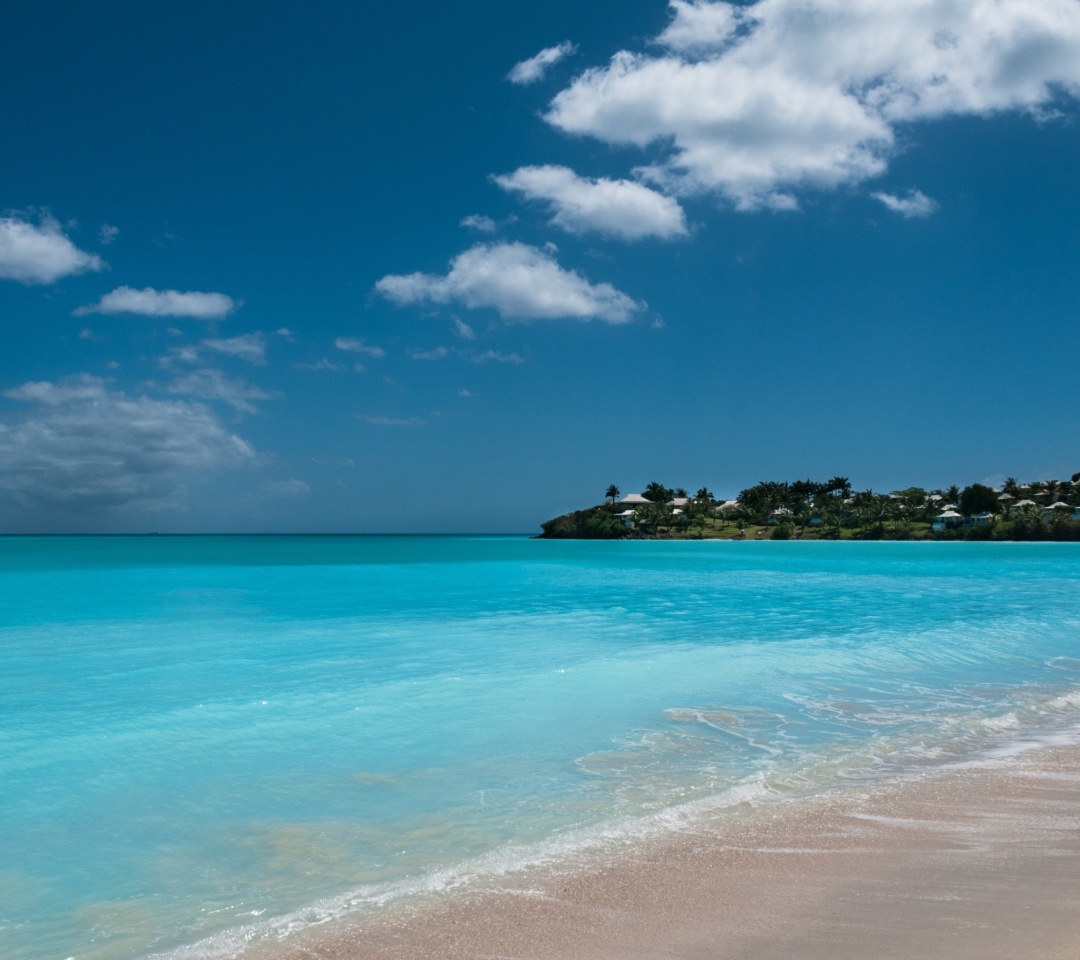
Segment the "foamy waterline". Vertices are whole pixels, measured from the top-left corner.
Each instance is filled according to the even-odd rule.
[[[737,821],[740,810],[756,810],[766,805],[792,809],[853,788],[850,770],[859,769],[864,788],[886,788],[966,770],[1007,769],[1029,753],[1055,748],[1080,746],[1080,692],[1079,688],[1027,704],[1028,724],[1022,723],[1014,710],[999,716],[965,718],[969,725],[999,735],[1009,731],[1015,738],[980,744],[970,756],[943,758],[936,753],[924,764],[872,774],[866,773],[873,750],[869,746],[830,763],[832,778],[813,783],[807,769],[774,770],[773,775],[758,773],[719,793],[638,816],[625,816],[592,826],[562,831],[546,840],[526,845],[507,844],[484,855],[403,880],[359,887],[333,897],[322,898],[289,913],[234,927],[189,945],[149,955],[148,960],[240,960],[254,950],[261,957],[268,948],[285,947],[298,938],[326,928],[334,941],[386,909],[417,909],[448,896],[468,896],[500,891],[525,873],[539,870],[548,875],[579,872],[627,855],[640,855],[642,846],[705,830],[714,840]],[[1029,723],[1036,716],[1052,725],[1038,732]],[[821,852],[814,849],[778,848],[772,852]]]

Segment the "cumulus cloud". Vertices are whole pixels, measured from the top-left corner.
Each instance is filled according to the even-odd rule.
[[[107,265],[99,256],[80,250],[65,234],[55,219],[46,216],[38,225],[13,217],[1,217],[0,222],[0,279],[15,280],[25,284],[51,284],[64,277],[90,271],[100,271]]]
[[[77,316],[94,313],[109,314],[127,313],[152,317],[181,317],[205,320],[223,319],[239,307],[241,303],[222,293],[210,292],[181,292],[174,290],[159,291],[149,287],[139,290],[122,286],[103,296],[97,304],[80,307],[73,312]]]
[[[418,273],[385,276],[375,284],[376,291],[397,305],[431,302],[440,304],[459,303],[471,309],[489,308],[496,310],[505,321],[566,318],[595,319],[614,324],[628,322],[645,307],[607,283],[592,284],[577,273],[561,268],[550,253],[521,243],[499,243],[490,245],[478,244],[455,258],[445,276]]]
[[[507,79],[516,84],[525,85],[537,82],[543,78],[549,68],[571,54],[576,50],[576,46],[569,41],[565,41],[557,45],[544,49],[534,56],[516,64],[507,75]]]
[[[175,505],[183,490],[184,478],[192,473],[228,469],[254,462],[257,455],[246,441],[228,431],[213,411],[199,402],[153,399],[113,390],[105,380],[85,375],[58,382],[32,382],[4,392],[6,397],[32,405],[30,411],[0,423],[0,491],[23,510],[63,509],[83,512],[135,505],[145,509]]]
[[[658,41],[667,49],[657,56],[621,51],[605,67],[588,70],[554,98],[545,118],[566,132],[593,136],[611,144],[660,147],[666,155],[638,173],[674,193],[716,192],[741,209],[794,207],[795,191],[856,183],[881,174],[895,149],[896,125],[955,116],[985,115],[1013,109],[1041,114],[1062,91],[1080,95],[1080,4],[1072,0],[765,0],[743,5],[698,0],[672,3],[673,19]]]
[[[906,196],[902,197],[883,192],[877,192],[871,195],[889,209],[899,214],[906,219],[915,218],[928,218],[940,208],[937,202],[916,189],[910,189]]]
[[[385,356],[385,350],[380,347],[368,344],[363,338],[345,337],[337,337],[334,342],[334,346],[341,351],[357,353],[367,356],[374,359],[383,359]]]
[[[662,45],[680,53],[692,55],[714,53],[728,42],[738,29],[739,21],[736,8],[727,3],[716,3],[705,0],[671,0],[669,5],[674,13],[671,23],[656,40]]]
[[[626,180],[588,179],[563,166],[544,165],[523,167],[511,174],[494,177],[495,182],[504,190],[517,192],[531,200],[546,202],[553,215],[549,223],[574,234],[594,232],[627,240],[634,240],[650,236],[668,238],[687,235],[684,211],[677,201],[639,183]]]
[[[273,395],[239,378],[229,378],[219,369],[208,368],[195,371],[177,378],[165,388],[168,393],[191,396],[206,400],[215,400],[223,402],[238,410],[248,413],[257,412],[252,401],[273,399]]]

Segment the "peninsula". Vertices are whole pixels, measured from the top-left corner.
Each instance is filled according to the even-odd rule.
[[[998,488],[979,483],[932,490],[914,486],[887,493],[853,489],[849,479],[839,476],[826,481],[762,482],[741,491],[735,499],[719,499],[705,486],[691,496],[686,490],[652,482],[642,492],[623,495],[616,485],[608,486],[604,502],[545,521],[538,539],[680,539],[949,540],[1080,541],[1080,475],[1077,471],[1068,481],[1051,480],[1020,482],[1010,477]]]

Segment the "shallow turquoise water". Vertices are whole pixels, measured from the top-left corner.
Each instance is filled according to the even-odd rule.
[[[236,956],[244,942],[271,941],[287,931],[561,851],[587,848],[591,838],[658,825],[672,808],[713,808],[736,796],[777,797],[920,771],[1080,730],[1080,550],[1069,544],[559,543],[506,538],[139,537],[0,539],[0,955],[15,960]]]

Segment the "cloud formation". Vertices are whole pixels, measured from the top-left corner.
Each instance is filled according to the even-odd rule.
[[[516,64],[507,75],[507,79],[516,84],[525,85],[537,82],[543,78],[549,68],[574,52],[577,48],[569,41],[565,41],[557,45],[544,49],[534,56]]]
[[[262,333],[257,332],[224,339],[205,339],[201,341],[201,346],[206,349],[237,358],[254,365],[261,366],[266,365],[266,346],[265,339]]]
[[[676,194],[718,193],[740,209],[796,207],[795,191],[857,183],[883,173],[895,148],[898,124],[1016,110],[1039,114],[1064,92],[1080,95],[1080,5],[1074,0],[763,0],[750,4],[672,0],[673,19],[657,41],[666,48],[658,56],[620,51],[607,66],[586,71],[553,99],[545,119],[568,133],[590,135],[608,143],[643,147],[658,143],[666,155],[637,173]]]
[[[347,337],[339,337],[334,340],[334,345],[338,350],[361,354],[374,359],[385,359],[385,350],[380,347],[368,344],[363,338]]]
[[[181,292],[174,290],[159,291],[149,287],[139,290],[122,286],[103,296],[97,304],[80,307],[73,312],[77,316],[94,313],[109,314],[127,313],[151,317],[179,317],[203,320],[215,320],[225,318],[242,304],[223,293],[209,292]]]
[[[669,238],[687,235],[684,212],[677,201],[641,184],[626,180],[586,179],[564,166],[545,165],[523,167],[508,175],[496,176],[493,181],[504,190],[518,192],[530,200],[545,202],[553,214],[549,223],[573,234],[598,233],[626,240],[635,240],[650,236]]]
[[[475,214],[464,217],[460,222],[460,226],[478,231],[482,233],[495,233],[498,229],[498,225],[494,219],[487,215]]]
[[[169,393],[196,397],[200,399],[221,401],[244,413],[256,413],[256,408],[252,401],[273,399],[273,395],[239,378],[229,378],[220,369],[206,368],[178,377],[164,389]]]
[[[883,192],[876,192],[871,195],[892,211],[899,214],[906,219],[931,217],[940,207],[937,202],[916,189],[910,189],[906,196],[902,197]]]
[[[562,269],[549,252],[521,243],[477,244],[455,258],[445,276],[420,273],[385,276],[375,284],[375,290],[393,303],[403,305],[431,302],[439,304],[457,303],[471,309],[493,308],[506,321],[571,318],[585,320],[595,319],[613,324],[626,323],[646,307],[607,283],[591,284],[576,272]]]
[[[367,424],[379,426],[402,426],[406,427],[419,426],[426,426],[426,421],[422,419],[413,417],[405,418],[393,418],[384,416],[374,415],[355,414],[357,419]]]
[[[0,279],[10,279],[26,284],[51,284],[64,277],[90,271],[102,271],[107,266],[99,256],[80,250],[65,234],[55,219],[46,216],[38,225],[13,217],[2,217],[0,221]]]
[[[0,490],[22,509],[90,512],[134,504],[149,509],[178,505],[185,477],[194,472],[230,469],[255,461],[257,455],[246,441],[228,431],[215,413],[203,404],[177,400],[157,400],[109,389],[108,382],[85,374],[65,381],[28,383],[4,393],[6,397],[32,405],[22,417],[0,423]]]

